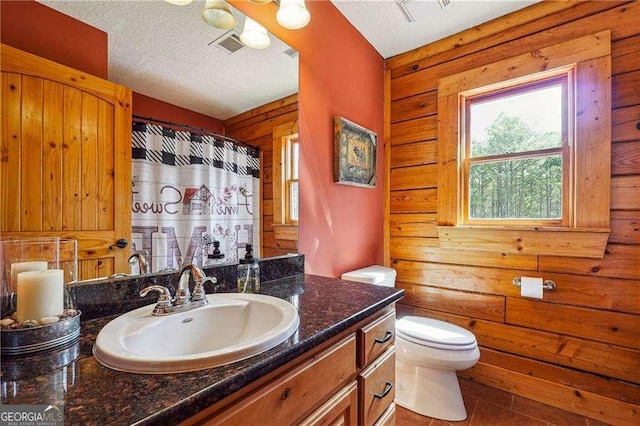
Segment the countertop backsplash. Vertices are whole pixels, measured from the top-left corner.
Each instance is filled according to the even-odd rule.
[[[142,289],[151,285],[159,285],[167,287],[174,295],[179,277],[179,271],[140,276],[130,276],[80,283],[76,289],[76,297],[78,308],[82,311],[81,322],[103,317],[125,313],[133,309],[154,303],[158,298],[157,293],[152,293],[143,298],[138,295]],[[272,281],[304,274],[304,255],[288,255],[259,260],[260,268],[260,278],[262,285],[268,285]],[[237,264],[221,264],[210,266],[202,266],[203,271],[209,276],[214,276],[217,280],[216,284],[206,283],[205,288],[207,294],[219,292],[228,292],[236,290],[236,282]],[[193,281],[189,287],[193,290]]]

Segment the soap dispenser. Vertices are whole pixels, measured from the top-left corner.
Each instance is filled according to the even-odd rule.
[[[220,252],[220,242],[214,239],[213,244],[214,249],[211,254],[210,252],[207,256],[206,266],[217,265],[225,262],[224,261],[225,254]]]
[[[240,259],[238,267],[237,282],[237,289],[239,293],[257,293],[260,289],[260,274],[258,260],[253,257],[253,248],[251,244],[246,244],[246,253],[244,259]]]

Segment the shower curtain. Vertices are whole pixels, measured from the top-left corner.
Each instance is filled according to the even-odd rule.
[[[161,125],[134,121],[132,143],[132,251],[144,252],[150,265],[149,271],[155,272],[191,263],[201,266],[207,262],[207,254],[213,251],[213,241],[219,241],[225,262],[235,262],[244,255],[246,244],[253,244],[255,254],[259,255],[260,213],[259,153],[256,149],[241,145],[228,138],[216,135],[205,135],[175,130]]]

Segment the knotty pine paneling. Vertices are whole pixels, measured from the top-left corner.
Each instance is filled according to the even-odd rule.
[[[629,244],[640,245],[640,216],[637,211],[611,211],[611,233],[609,239],[611,243]]]
[[[391,154],[391,168],[422,165],[437,163],[437,141],[426,141],[416,143],[392,146],[390,149]]]
[[[436,210],[437,200],[437,189],[421,189],[416,190],[392,191],[390,196],[391,212],[396,213],[414,213],[433,212]]]
[[[613,176],[626,175],[637,175],[640,168],[640,140],[621,143],[616,143],[612,145],[612,157],[611,172]]]
[[[387,124],[390,128],[389,191],[389,264],[398,271],[397,286],[405,288],[407,296],[398,304],[398,314],[417,314],[452,322],[470,329],[478,339],[482,354],[479,365],[458,374],[508,391],[612,424],[637,424],[640,411],[640,232],[640,64],[637,59],[640,52],[640,2],[542,2],[506,16],[386,61],[391,77],[386,101],[391,112]],[[438,117],[436,105],[432,105],[439,79],[540,48],[609,29],[612,41],[612,84],[611,231],[605,256],[601,259],[572,258],[556,256],[502,257],[496,252],[493,259],[477,258],[467,252],[448,254],[438,248],[436,231],[437,195],[430,197],[422,176],[411,179],[402,170],[418,170],[418,166],[437,165],[438,170],[447,164],[439,164],[436,142],[430,126],[446,118]],[[554,292],[545,291],[543,301],[525,299],[511,282],[514,276],[531,276],[554,280],[558,285]],[[486,314],[483,308],[495,307],[495,300],[505,299],[504,319]]]
[[[415,166],[392,169],[390,173],[391,175],[391,180],[390,189],[393,191],[397,190],[423,188],[432,188],[437,187],[437,165],[431,164],[432,165]]]
[[[397,286],[405,290],[404,299],[404,303],[417,307],[425,308],[457,314],[465,316],[493,321],[503,322],[505,314],[505,298],[501,296],[488,295],[484,294],[458,291],[420,285],[415,285],[402,283]]]
[[[437,230],[436,215],[433,213],[427,213],[425,214],[397,214],[391,215],[389,221],[390,237],[411,237],[434,238],[438,238]]]
[[[474,318],[406,305],[399,305],[399,315],[419,315],[450,322],[470,330],[476,337],[481,348],[488,348],[515,355],[528,359],[541,361],[590,373],[594,373],[628,382],[626,388],[635,389],[640,381],[640,351],[630,348],[560,334]],[[629,397],[634,401],[640,400],[640,395],[634,394]]]
[[[612,142],[616,143],[617,142],[631,141],[640,139],[640,105],[636,105],[628,107],[616,109],[612,111]]]
[[[223,123],[226,135],[230,136],[261,149],[261,213],[262,217],[261,232],[261,257],[267,257],[277,256],[297,251],[297,241],[275,240],[273,230],[273,141],[272,132],[275,127],[282,124],[298,120],[298,112],[297,93],[290,96],[267,104],[228,119]]]
[[[481,358],[484,363],[502,366],[517,372],[541,379],[555,381],[560,384],[570,386],[577,385],[581,389],[621,401],[640,405],[640,394],[638,386],[617,380],[609,380],[600,376],[586,373],[544,362],[537,361],[487,348],[481,348]]]
[[[391,123],[395,123],[403,121],[417,118],[435,114],[437,111],[437,91],[431,89],[431,91],[399,100],[391,103]]]
[[[578,307],[564,306],[560,309],[555,305],[543,301],[509,297],[506,301],[506,323],[534,329],[556,332],[565,335],[590,339],[640,350],[640,329],[637,322],[637,315]]]

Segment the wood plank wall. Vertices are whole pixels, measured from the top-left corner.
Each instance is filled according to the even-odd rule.
[[[275,239],[273,229],[273,141],[272,134],[274,128],[280,125],[298,120],[298,95],[296,94],[275,101],[228,119],[224,122],[225,134],[260,149],[261,155],[261,167],[262,195],[261,204],[262,226],[261,234],[262,238],[261,257],[269,257],[282,255],[297,251],[297,241]]]
[[[399,307],[399,315],[418,314],[455,323],[473,331],[481,347],[481,359],[474,368],[458,373],[462,376],[611,424],[640,424],[640,199],[640,2],[591,1],[587,2],[545,1],[443,40],[387,60],[386,121],[390,143],[388,217],[390,265],[398,270],[397,285],[407,291]],[[604,259],[575,258],[447,250],[439,248],[436,231],[437,141],[437,79],[548,45],[609,29],[612,37],[612,156],[611,233]],[[537,276],[556,281],[557,291],[546,292],[542,301],[523,298],[510,281],[516,276]]]

